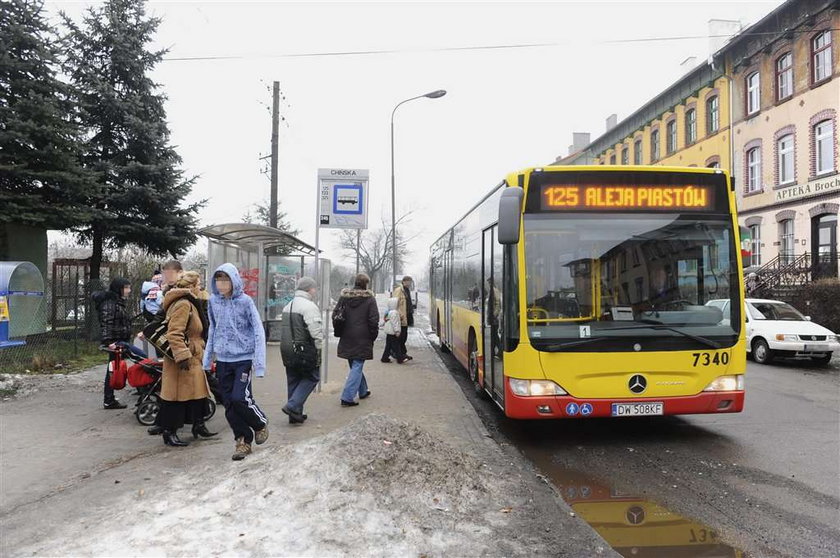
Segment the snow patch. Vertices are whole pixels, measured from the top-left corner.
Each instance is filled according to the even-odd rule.
[[[85,529],[70,525],[28,548],[16,550],[17,555],[129,555],[138,556],[181,555],[390,556],[491,555],[499,553],[503,532],[510,527],[510,503],[503,500],[509,480],[482,467],[483,463],[415,425],[371,413],[326,436],[288,446],[260,446],[244,462],[221,461],[215,464],[172,474],[162,473],[156,487],[125,496],[120,504],[93,511]]]

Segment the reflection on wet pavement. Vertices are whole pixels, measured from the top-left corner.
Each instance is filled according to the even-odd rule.
[[[627,557],[742,557],[744,552],[718,540],[717,534],[707,526],[673,512],[655,503],[633,494],[624,492],[609,484],[581,472],[563,468],[554,463],[536,459],[535,463],[554,485],[576,514],[588,523],[621,555]]]

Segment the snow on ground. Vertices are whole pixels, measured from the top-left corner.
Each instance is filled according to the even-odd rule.
[[[101,390],[104,377],[104,364],[93,369],[78,373],[26,374],[16,374],[0,373],[0,401],[6,401],[31,395],[40,391],[58,390],[71,388],[76,389],[82,388],[88,390],[95,385]]]
[[[516,515],[518,493],[516,481],[484,467],[482,463],[414,425],[372,413],[322,437],[287,446],[262,445],[243,462],[224,461],[171,474],[162,474],[157,488],[124,496],[122,503],[93,511],[64,527],[45,534],[44,539],[16,551],[16,555],[170,556],[185,555],[385,556],[500,555],[548,552],[538,535],[525,535]]]

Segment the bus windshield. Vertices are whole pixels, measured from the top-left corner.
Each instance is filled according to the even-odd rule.
[[[731,217],[726,214],[617,212],[603,213],[525,213],[524,220],[524,237],[528,331],[533,345],[542,351],[634,351],[702,349],[730,347],[738,340],[740,316],[723,316],[720,307],[704,305],[711,299],[731,299],[733,312],[739,312],[736,248]]]

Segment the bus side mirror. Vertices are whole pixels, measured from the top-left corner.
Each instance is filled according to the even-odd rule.
[[[502,193],[499,203],[499,213],[497,233],[497,237],[500,244],[505,245],[514,245],[518,243],[520,239],[520,229],[522,210],[522,202],[524,195],[523,189],[516,187],[508,187]]]

